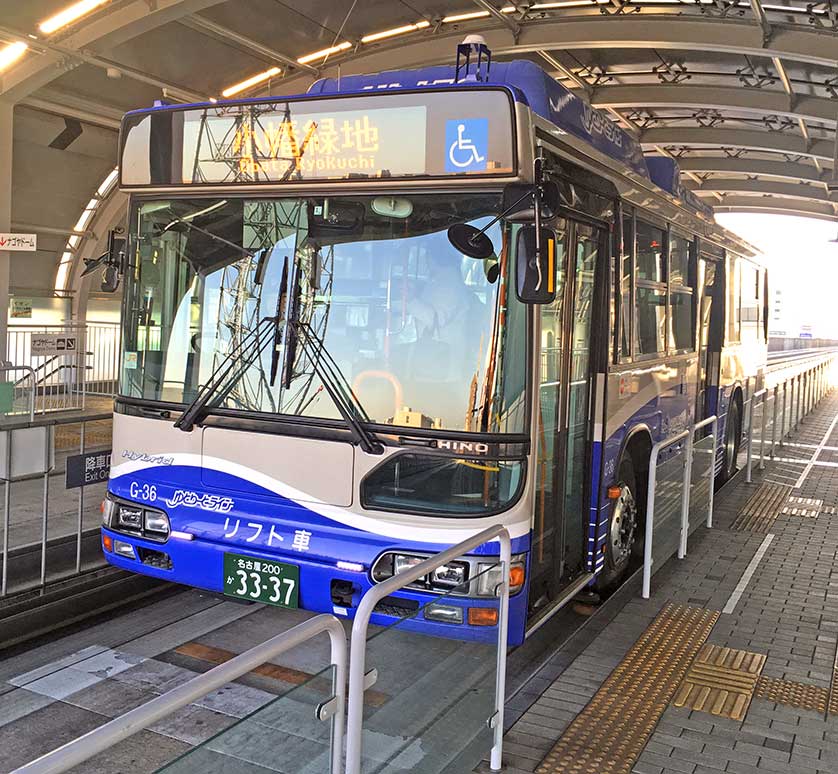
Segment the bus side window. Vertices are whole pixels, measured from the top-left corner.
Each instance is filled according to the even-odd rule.
[[[665,233],[662,229],[637,219],[636,223],[635,282],[635,353],[640,356],[649,356],[663,354],[666,348],[666,312],[667,308],[666,253]]]
[[[734,257],[729,255],[728,259],[728,324],[727,339],[728,343],[736,343],[740,341],[741,319],[741,279],[740,275],[741,263]]]
[[[632,215],[624,215],[622,222],[622,242],[618,269],[619,275],[620,312],[619,329],[619,352],[621,360],[631,359],[632,352],[631,348],[633,313],[634,306],[632,296],[632,266],[634,250],[634,219]]]
[[[670,318],[669,345],[671,349],[678,351],[693,351],[695,347],[695,310],[694,306],[695,268],[695,243],[672,232],[670,236]]]
[[[758,268],[743,260],[740,264],[741,274],[740,292],[741,302],[741,340],[748,343],[756,343],[762,341],[762,328],[761,309],[762,305],[759,273]]]

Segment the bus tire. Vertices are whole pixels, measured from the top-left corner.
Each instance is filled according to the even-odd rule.
[[[639,493],[636,473],[631,456],[626,454],[622,458],[619,465],[616,484],[621,490],[620,496],[613,501],[604,553],[605,559],[603,567],[597,578],[595,586],[599,593],[612,593],[620,584],[628,571],[638,538],[641,521],[640,508],[638,502]]]
[[[732,478],[736,471],[736,464],[741,444],[742,422],[740,403],[737,393],[732,399],[725,424],[724,457],[722,469],[718,477],[720,484],[724,484]]]

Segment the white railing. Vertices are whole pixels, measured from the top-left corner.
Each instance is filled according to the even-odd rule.
[[[332,719],[331,758],[330,773],[337,774],[341,771],[343,740],[346,675],[347,665],[345,632],[340,621],[333,615],[321,614],[286,631],[210,670],[39,758],[15,770],[12,774],[61,774],[82,763],[182,708],[246,674],[279,655],[306,643],[314,637],[325,632],[329,634],[331,647],[331,663],[334,668],[333,692],[329,711],[322,713],[322,705],[318,708],[317,719]]]
[[[10,325],[7,332],[7,360],[32,369],[35,375],[39,404],[46,410],[63,410],[83,408],[85,394],[111,395],[115,393],[119,374],[120,352],[120,323],[90,321],[86,323],[65,323],[53,325]],[[32,352],[32,337],[39,334],[64,334],[77,336],[78,346],[75,353],[44,355]]]
[[[499,597],[498,636],[494,715],[486,719],[493,731],[493,743],[490,766],[493,771],[501,771],[504,717],[507,639],[508,635],[509,577],[511,562],[511,542],[507,529],[499,525],[484,530],[468,539],[378,584],[365,593],[357,609],[352,627],[349,675],[349,696],[347,722],[346,774],[361,774],[362,738],[364,714],[364,692],[370,685],[366,667],[367,632],[371,616],[378,602],[445,564],[459,558],[487,542],[497,539],[500,544],[499,564],[501,580],[494,594]]]

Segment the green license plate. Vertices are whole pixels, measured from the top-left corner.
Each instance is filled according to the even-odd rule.
[[[299,608],[299,566],[271,560],[267,561],[231,553],[224,553],[224,572],[223,593],[229,596],[289,608]]]

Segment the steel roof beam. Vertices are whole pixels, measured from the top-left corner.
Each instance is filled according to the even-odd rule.
[[[737,157],[682,156],[677,160],[682,173],[759,175],[789,180],[806,181],[821,184],[825,178],[819,174],[814,168],[806,164],[784,161],[771,161]]]
[[[761,180],[710,178],[698,184],[687,181],[684,186],[696,193],[728,193],[769,195],[780,196],[789,199],[800,199],[829,202],[830,200],[826,192],[820,186]]]
[[[76,61],[67,61],[67,56],[54,51],[46,50],[42,53],[28,55],[0,77],[0,97],[13,102],[21,100],[78,65],[82,56],[116,49],[120,44],[182,17],[216,5],[223,0],[155,0],[153,4],[145,0],[128,0],[123,3],[116,4],[86,21],[77,25],[76,29],[61,40],[61,48],[80,55]]]
[[[631,15],[603,15],[559,14],[549,19],[530,20],[522,22],[517,42],[510,46],[507,29],[494,19],[470,25],[468,30],[483,35],[494,54],[501,56],[556,50],[627,49],[644,49],[700,51],[767,58],[774,57],[816,65],[832,71],[835,67],[835,38],[833,33],[797,24],[774,24],[770,45],[763,47],[762,32],[751,20],[700,16],[678,16],[662,8],[660,12]],[[443,28],[435,34],[423,34],[362,47],[339,57],[322,69],[325,75],[334,75],[339,65],[343,74],[353,74],[447,62],[464,35],[461,29],[447,31]],[[283,93],[290,93],[301,87],[294,82],[306,83],[302,73],[283,80]]]
[[[510,30],[517,41],[521,27],[519,23],[505,14],[501,13],[499,9],[487,0],[472,0],[473,3],[482,10],[488,12],[494,19],[502,24]]]
[[[651,148],[655,145],[715,149],[721,148],[740,149],[762,152],[792,155],[831,161],[833,152],[833,143],[826,140],[818,140],[808,143],[801,137],[787,133],[744,129],[700,127],[656,127],[643,130],[639,139],[642,144]]]
[[[725,196],[720,204],[714,204],[715,213],[726,212],[751,212],[784,215],[796,215],[834,221],[838,220],[834,210],[830,204],[812,201],[769,196],[740,196]]]
[[[19,104],[38,111],[52,114],[60,117],[73,118],[85,123],[115,131],[119,131],[122,115],[121,110],[80,98],[76,96],[71,96],[49,89],[45,89],[35,96],[28,97]]]
[[[800,96],[792,108],[784,92],[731,87],[673,84],[645,84],[641,85],[614,85],[602,86],[595,90],[592,101],[594,107],[622,109],[652,109],[674,107],[689,109],[707,109],[723,111],[734,111],[758,115],[775,115],[796,120],[800,118],[819,122],[834,126],[836,121],[836,103],[828,98]]]
[[[313,65],[299,63],[296,59],[279,52],[242,34],[218,24],[203,16],[197,14],[180,19],[179,23],[197,31],[202,34],[215,38],[257,58],[261,58],[272,64],[280,64],[287,70],[303,70],[315,75],[319,72]]]

